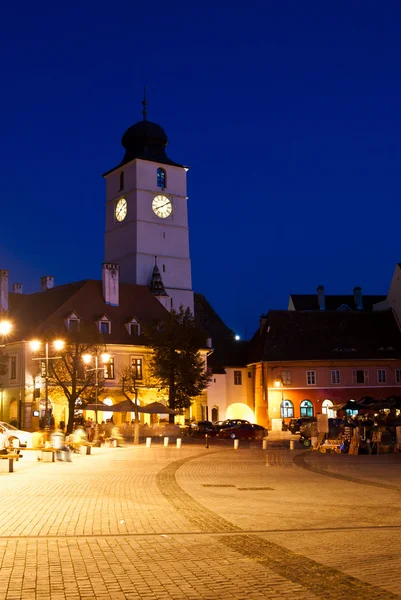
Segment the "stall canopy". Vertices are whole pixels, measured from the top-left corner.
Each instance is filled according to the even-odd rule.
[[[83,410],[90,410],[97,411],[95,410],[102,411],[110,411],[111,407],[107,405],[100,401],[96,402],[98,403],[90,403],[85,406],[82,407]]]
[[[159,414],[177,414],[177,411],[171,409],[165,405],[159,402],[153,402],[144,406],[137,405],[138,413]],[[97,410],[102,410],[112,412],[135,412],[136,405],[132,400],[128,399],[113,405],[109,406],[99,402]],[[96,410],[95,404],[91,404],[86,407],[87,410]]]
[[[140,412],[144,413],[155,414],[177,414],[177,411],[172,409],[165,405],[159,402],[153,402],[146,405],[140,407]]]

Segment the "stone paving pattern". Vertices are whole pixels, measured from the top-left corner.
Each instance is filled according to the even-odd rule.
[[[1,464],[0,481],[2,508],[0,515],[0,600],[75,600],[87,598],[122,600],[192,600],[299,599],[356,600],[401,598],[401,514],[399,509],[401,488],[401,455],[362,456],[326,455],[298,448],[294,453],[289,450],[289,436],[269,437],[269,450],[263,451],[260,444],[242,445],[236,452],[229,441],[226,445],[183,444],[181,449],[159,445],[94,450],[93,456],[74,455],[72,463],[37,463],[33,453],[26,453],[11,475]]]

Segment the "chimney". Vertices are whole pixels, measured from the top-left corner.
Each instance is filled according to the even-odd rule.
[[[265,314],[260,316],[260,333],[262,334],[266,325],[267,321],[267,315]]]
[[[317,292],[319,309],[323,311],[325,310],[325,303],[324,286],[320,285],[317,288]]]
[[[0,270],[0,312],[4,312],[8,311],[8,270]]]
[[[105,303],[111,306],[119,306],[119,265],[110,263],[103,263],[102,268],[103,295]]]
[[[22,284],[18,283],[14,283],[16,284],[13,284],[12,289],[13,293],[20,294],[22,294],[23,287]]]
[[[41,292],[46,291],[54,287],[54,277],[52,276],[44,276],[40,278],[41,288]]]
[[[354,286],[353,292],[355,304],[357,310],[363,310],[362,293],[362,289],[360,286],[356,286],[355,288]]]

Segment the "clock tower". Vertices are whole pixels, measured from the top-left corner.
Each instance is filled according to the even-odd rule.
[[[126,151],[121,164],[104,174],[106,181],[106,221],[104,262],[118,264],[120,268],[120,282],[151,286],[155,267],[157,267],[165,290],[163,305],[176,310],[182,305],[194,311],[189,246],[186,181],[186,167],[171,160],[166,154],[168,139],[162,127],[147,120],[146,103],[144,99],[143,120],[129,127],[122,137],[122,145]]]

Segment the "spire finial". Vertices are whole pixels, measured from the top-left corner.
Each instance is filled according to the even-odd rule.
[[[155,266],[157,266],[157,256],[153,257],[155,258]]]
[[[142,103],[143,107],[142,111],[143,119],[145,122],[147,119],[147,110],[146,89],[146,85],[144,85],[144,97]]]

